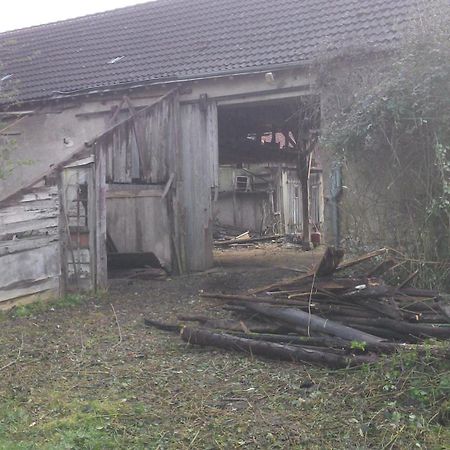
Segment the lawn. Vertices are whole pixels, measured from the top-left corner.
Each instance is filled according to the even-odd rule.
[[[169,320],[179,313],[213,311],[217,306],[198,297],[198,291],[220,285],[228,286],[231,291],[278,276],[273,269],[222,269],[211,273],[159,281],[114,282],[109,293],[96,297],[68,297],[46,306],[18,308],[1,317],[0,328],[0,449],[236,449],[337,449],[396,448],[450,449],[450,361],[434,356],[431,351],[400,353],[362,368],[334,371],[298,364],[257,359],[244,355],[188,346],[176,335],[148,328],[143,325],[144,316]]]

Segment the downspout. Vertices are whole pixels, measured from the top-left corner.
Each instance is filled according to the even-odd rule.
[[[334,162],[331,170],[330,181],[330,188],[331,216],[331,220],[332,232],[334,236],[334,243],[337,249],[338,247],[339,249],[341,242],[340,209],[339,204],[343,191],[342,178],[342,167],[340,162]]]

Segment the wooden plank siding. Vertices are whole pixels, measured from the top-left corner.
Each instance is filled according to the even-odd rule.
[[[108,233],[119,253],[134,253],[153,252],[163,266],[171,271],[171,246],[167,208],[167,202],[162,201],[163,187],[135,185],[109,185],[107,193],[107,215]]]
[[[99,260],[97,266],[97,277],[101,267],[106,267],[102,260],[106,257],[106,247],[104,243],[106,228],[121,251],[146,251],[155,253],[164,265],[179,273],[186,272],[185,252],[182,233],[183,223],[181,208],[180,191],[184,189],[181,170],[183,157],[180,152],[179,125],[179,116],[180,112],[178,92],[173,91],[156,103],[145,109],[139,111],[130,118],[119,124],[95,141],[93,150],[96,158],[96,169],[95,184],[97,207],[97,225],[104,228],[101,234],[98,228],[96,253]],[[166,184],[169,188],[163,199],[162,193]],[[104,176],[98,171],[104,166]]]
[[[27,297],[58,295],[60,287],[59,283],[61,270],[58,223],[59,211],[59,200],[57,188],[53,186],[35,188],[7,203],[1,204],[0,210],[0,310],[20,301],[25,301]]]
[[[189,271],[196,271],[205,270],[213,265],[212,245],[213,205],[214,191],[218,185],[218,137],[217,110],[216,103],[210,102],[203,107],[198,103],[181,105],[181,149],[183,156],[183,197],[185,220],[185,249],[187,257],[187,266]]]
[[[159,258],[162,264],[176,273],[204,270],[212,266],[212,242],[213,200],[218,187],[218,131],[216,103],[203,101],[180,105],[178,91],[174,89],[156,103],[136,112],[131,117],[116,125],[74,153],[63,163],[58,164],[41,179],[0,202],[0,308],[11,305],[24,299],[49,294],[61,294],[70,289],[98,289],[107,287],[107,225],[122,251],[152,252]],[[32,186],[44,180],[53,180],[58,186]]]

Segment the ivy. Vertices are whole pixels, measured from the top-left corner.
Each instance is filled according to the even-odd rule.
[[[409,253],[417,256],[443,260],[450,260],[450,8],[447,1],[438,1],[428,14],[417,19],[396,51],[375,66],[370,66],[366,78],[368,82],[361,85],[358,91],[353,93],[346,107],[328,126],[321,143],[345,164],[358,167],[373,188],[379,180],[378,186],[366,196],[367,209],[377,202],[383,206],[384,221],[389,229],[401,229],[402,239],[396,243]],[[327,89],[332,92],[349,91],[341,86],[349,80],[326,79]],[[349,67],[349,79],[352,74],[353,67]]]

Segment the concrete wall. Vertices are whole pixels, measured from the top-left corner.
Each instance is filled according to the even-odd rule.
[[[329,242],[334,242],[336,227],[333,221],[333,202],[331,188],[332,168],[335,161],[340,161],[343,190],[338,202],[339,210],[338,223],[341,243],[349,247],[374,247],[390,244],[394,246],[406,235],[403,225],[409,226],[406,211],[402,211],[402,195],[392,183],[391,172],[392,166],[389,162],[385,169],[380,168],[379,162],[389,160],[389,153],[381,149],[375,154],[366,154],[363,150],[354,157],[342,159],[342,154],[334,155],[324,147],[320,155],[324,171],[325,221],[325,233]],[[367,93],[370,88],[379,81],[380,69],[391,62],[387,55],[366,55],[358,59],[345,57],[337,61],[327,61],[317,68],[317,88],[321,93],[322,135],[326,137],[328,130],[341,112]],[[402,220],[396,219],[405,214]]]

